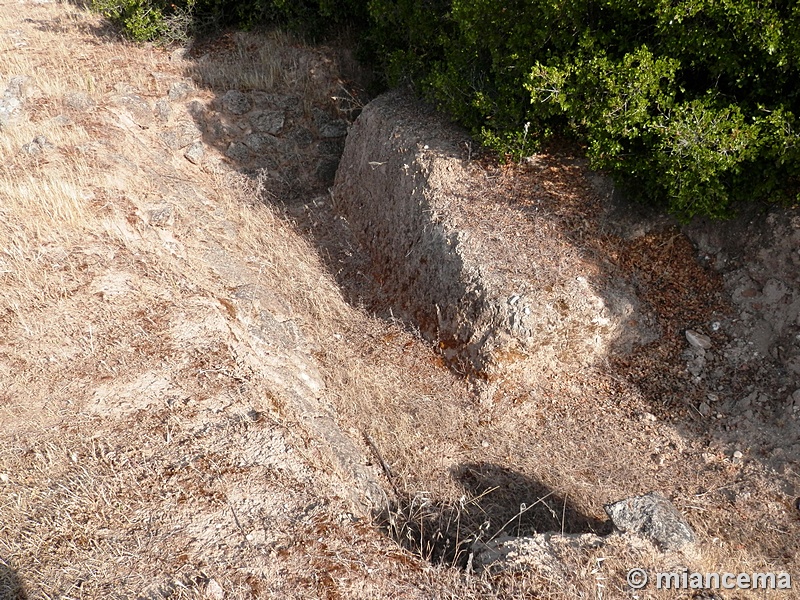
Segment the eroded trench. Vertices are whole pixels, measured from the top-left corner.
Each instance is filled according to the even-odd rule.
[[[590,239],[599,232],[587,222],[604,211],[613,191],[608,181],[591,173],[569,154],[533,156],[522,166],[532,175],[517,187],[485,165],[468,136],[401,91],[386,94],[364,106],[352,90],[344,94],[335,85],[314,98],[260,93],[219,95],[214,140],[237,167],[267,182],[266,200],[277,205],[310,238],[350,304],[422,335],[455,377],[467,380],[473,394],[460,409],[490,414],[494,405],[547,401],[554,414],[561,410],[553,381],[574,372],[602,388],[604,396],[625,396],[632,386],[621,376],[596,377],[593,367],[607,365],[629,355],[637,367],[637,350],[658,343],[665,353],[678,356],[687,343],[675,323],[692,326],[723,318],[714,306],[698,303],[669,322],[656,313],[657,303],[636,294],[641,288],[623,275],[619,265],[631,260],[626,254],[609,261]],[[376,517],[402,546],[433,562],[467,567],[472,543],[506,532],[608,533],[610,525],[584,496],[577,501],[549,481],[535,479],[511,466],[516,462],[484,447],[481,431],[466,435],[479,449],[451,455],[445,478],[465,492],[462,497],[425,492],[405,480],[414,476],[407,462],[399,468],[386,455],[386,446],[362,448],[377,472],[383,471],[386,501]],[[612,415],[666,413],[676,404],[625,401],[603,407]],[[694,411],[710,388],[689,381],[669,392],[672,403],[692,401]],[[620,489],[654,485],[647,477],[626,474],[604,494],[622,496]],[[679,246],[675,229],[662,228],[656,240],[668,252]],[[277,130],[241,134],[234,124],[257,116],[254,126]],[[643,369],[641,381],[658,380],[665,363]],[[687,281],[687,293],[700,296],[703,273],[697,272],[697,281]],[[608,444],[596,431],[590,445],[601,453]],[[675,386],[670,380],[651,390],[653,397]],[[567,186],[556,180],[565,173],[575,179]],[[686,242],[682,256],[692,258],[693,248]],[[476,415],[475,429],[491,429]],[[529,418],[534,409],[506,420]],[[249,103],[238,116],[236,102]],[[666,444],[678,452],[682,441]],[[668,487],[665,474],[654,480]],[[207,115],[199,117],[207,130]]]

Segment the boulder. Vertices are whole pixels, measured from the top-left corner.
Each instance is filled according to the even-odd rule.
[[[606,511],[617,529],[649,539],[663,550],[668,551],[679,550],[695,542],[696,538],[693,530],[673,504],[663,496],[657,493],[650,493],[645,495],[628,498],[605,506]]]
[[[588,362],[615,349],[653,340],[652,319],[643,313],[631,285],[619,279],[593,282],[590,277],[543,273],[542,254],[554,255],[577,275],[582,267],[567,237],[542,236],[542,228],[550,226],[538,212],[487,199],[495,182],[469,158],[470,137],[427,106],[396,90],[369,103],[349,130],[332,192],[334,205],[372,259],[374,276],[393,303],[392,312],[413,322],[425,336],[436,342],[442,353],[457,371],[475,374],[490,381],[512,376],[534,381],[548,363],[572,361]]]

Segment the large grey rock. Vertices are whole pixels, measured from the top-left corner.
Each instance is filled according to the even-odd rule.
[[[663,550],[672,551],[681,549],[695,542],[696,538],[693,530],[680,513],[669,500],[657,493],[650,493],[645,495],[628,498],[603,507],[619,531],[632,533],[648,539],[656,544]]]
[[[609,345],[623,338],[639,344],[648,341],[645,323],[653,321],[639,310],[640,305],[631,286],[622,282],[596,284],[584,277],[562,278],[545,292],[537,262],[541,259],[541,246],[525,245],[526,234],[534,241],[538,225],[529,214],[506,205],[475,207],[475,188],[494,185],[466,160],[470,137],[425,106],[400,92],[391,92],[369,103],[350,128],[333,189],[334,204],[371,258],[387,296],[394,299],[393,311],[414,322],[425,336],[437,342],[447,360],[463,371],[480,373],[490,379],[511,376],[535,381],[545,361],[590,361],[596,356],[607,356]],[[314,114],[319,128],[326,116],[320,111]]]

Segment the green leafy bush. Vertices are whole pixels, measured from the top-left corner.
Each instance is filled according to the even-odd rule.
[[[697,215],[726,216],[735,202],[746,200],[797,201],[800,190],[800,137],[797,120],[800,105],[800,3],[777,0],[244,0],[95,0],[96,7],[121,24],[136,40],[161,37],[189,14],[197,21],[253,26],[262,23],[280,24],[313,38],[347,25],[359,31],[365,52],[379,66],[389,84],[411,83],[496,151],[515,157],[531,152],[535,144],[555,132],[571,135],[583,145],[594,167],[610,172],[633,196],[665,205],[682,219]]]
[[[396,48],[383,55],[389,76],[398,81],[398,73],[411,78],[418,88],[495,149],[514,155],[529,151],[531,141],[556,132],[569,133],[584,145],[594,167],[608,171],[635,196],[667,205],[674,214],[687,219],[695,215],[726,216],[736,201],[761,199],[797,201],[800,188],[800,141],[796,121],[800,106],[800,4],[786,1],[720,0],[510,0],[452,0],[448,6],[423,0],[374,0],[369,4],[376,23],[397,31],[417,30],[442,33],[419,37],[407,32],[393,39]]]
[[[120,25],[124,32],[132,38],[139,41],[157,40],[166,42],[183,41],[187,35],[215,27],[231,25],[247,28],[264,24],[278,24],[312,39],[318,38],[339,27],[348,26],[365,27],[367,19],[366,5],[358,0],[246,0],[240,3],[229,0],[92,0],[92,8]]]
[[[187,40],[192,31],[192,19],[196,0],[183,0],[180,4],[159,0],[92,0],[92,9],[102,14],[119,25],[128,36],[137,41],[146,41],[159,40],[166,43],[183,42]]]

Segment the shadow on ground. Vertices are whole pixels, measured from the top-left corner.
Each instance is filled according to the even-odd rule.
[[[503,535],[523,536],[537,533],[556,532],[568,534],[593,533],[603,535],[611,532],[612,524],[583,514],[563,495],[538,481],[504,466],[491,463],[465,463],[451,470],[450,475],[464,491],[458,502],[442,502],[423,493],[401,495],[392,507],[392,518],[385,527],[401,546],[433,563],[463,567],[467,564],[472,544],[478,540],[487,542]]]
[[[22,584],[13,568],[4,560],[0,557],[0,600],[27,600],[28,596]]]

